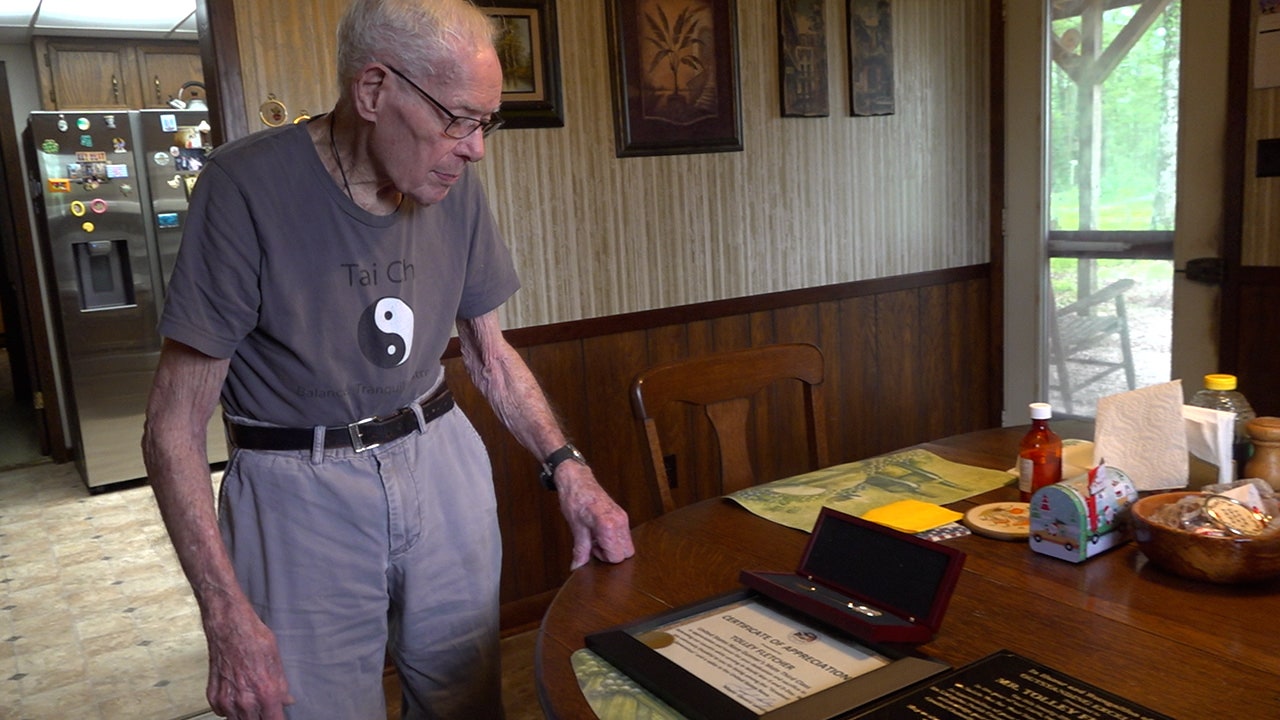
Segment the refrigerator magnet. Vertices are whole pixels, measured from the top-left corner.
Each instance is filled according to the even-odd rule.
[[[89,207],[92,212],[96,214],[104,214],[108,209],[108,205],[107,201],[101,198],[95,198],[90,201]]]
[[[83,217],[87,211],[86,205],[81,201],[78,200],[70,202],[69,209],[72,215],[76,217]]]

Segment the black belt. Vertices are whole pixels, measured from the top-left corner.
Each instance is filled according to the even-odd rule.
[[[412,407],[405,407],[386,417],[372,417],[345,425],[325,428],[324,449],[352,448],[358,453],[398,439],[420,429]],[[252,450],[309,450],[314,446],[314,428],[294,428],[245,425],[226,421],[227,439],[236,448]],[[449,389],[445,388],[421,402],[424,423],[428,423],[445,414],[455,406],[454,399]]]

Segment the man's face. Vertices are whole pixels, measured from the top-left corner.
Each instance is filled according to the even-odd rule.
[[[374,161],[380,164],[379,173],[399,191],[421,204],[428,205],[441,201],[460,178],[467,163],[480,161],[485,153],[485,139],[479,130],[462,139],[456,139],[443,134],[451,119],[404,79],[389,71],[386,78],[388,107],[385,119],[380,119],[375,138]],[[491,49],[458,60],[458,71],[448,78],[438,77],[421,80],[410,75],[410,79],[456,116],[487,120],[497,111],[501,100],[502,70],[496,55]]]

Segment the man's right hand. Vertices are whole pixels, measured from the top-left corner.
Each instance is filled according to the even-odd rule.
[[[207,698],[214,712],[230,720],[284,720],[284,707],[294,701],[289,693],[275,637],[250,608],[233,613],[227,620],[204,623],[209,649],[209,674]]]

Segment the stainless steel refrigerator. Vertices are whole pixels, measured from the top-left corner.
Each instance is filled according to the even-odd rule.
[[[36,211],[46,247],[45,286],[55,297],[57,339],[70,432],[78,468],[89,489],[146,477],[140,447],[146,401],[162,342],[155,328],[185,221],[189,194],[205,162],[209,138],[206,111],[149,111],[64,111],[31,113],[28,128]],[[226,461],[226,446],[219,413],[215,413],[209,428],[209,463]]]

